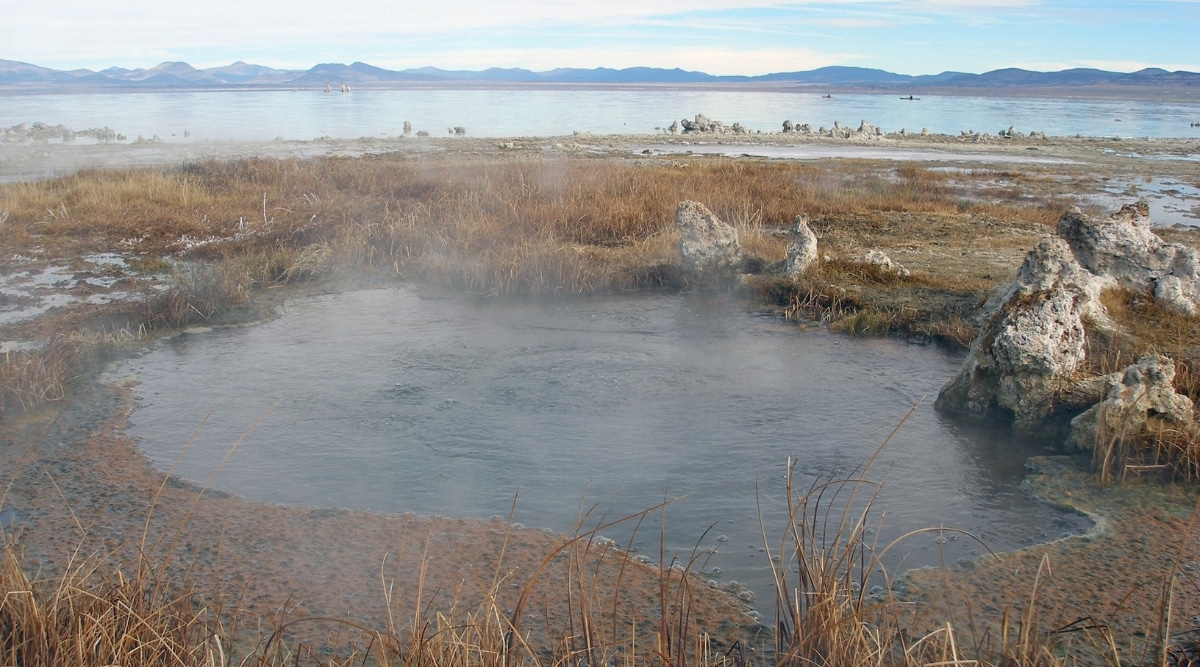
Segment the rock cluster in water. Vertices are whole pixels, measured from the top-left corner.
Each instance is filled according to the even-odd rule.
[[[1191,401],[1173,390],[1173,363],[1165,357],[1149,356],[1124,370],[1106,376],[1079,378],[1087,352],[1088,331],[1112,332],[1116,326],[1100,300],[1101,291],[1114,286],[1152,294],[1162,307],[1189,315],[1200,313],[1200,274],[1195,249],[1165,242],[1150,230],[1147,205],[1139,201],[1102,220],[1072,209],[1060,218],[1056,235],[1042,238],[1026,257],[1013,283],[991,302],[982,327],[960,372],[941,391],[935,405],[942,411],[1010,423],[1019,432],[1042,435],[1083,447],[1095,442],[1097,431],[1138,435],[1150,417],[1192,426]]]
[[[882,139],[885,135],[882,129],[874,126],[866,120],[861,120],[858,128],[854,131],[849,127],[843,126],[835,120],[832,128],[819,127],[815,132],[809,124],[795,125],[791,120],[784,120],[782,127],[783,133],[792,133],[804,135],[814,135],[845,139]]]
[[[101,141],[124,141],[126,137],[109,128],[92,128],[84,130],[76,131],[61,124],[51,125],[41,122],[21,123],[8,128],[0,128],[0,143],[23,143],[33,141],[43,141],[60,140],[64,142],[69,142],[79,138],[89,138]]]
[[[828,128],[822,126],[815,130],[808,123],[798,124],[789,119],[782,121],[781,133],[861,141],[876,141],[886,139],[898,139],[913,136],[929,136],[930,132],[924,128],[917,132],[910,132],[905,128],[889,133],[865,120],[861,120],[857,129],[842,125],[835,120],[832,127]],[[973,130],[963,130],[959,133],[961,139],[977,143],[991,140],[994,136],[985,132],[981,133]],[[999,129],[995,137],[1005,139],[1011,139],[1022,135],[1011,127]],[[1027,136],[1032,139],[1046,139],[1045,132],[1030,131]]]
[[[782,121],[781,132],[809,137],[820,137],[865,142],[876,142],[889,139],[896,140],[912,136],[930,136],[929,129],[923,128],[918,132],[910,132],[904,129],[889,133],[865,120],[861,120],[857,128],[842,125],[835,119],[831,128],[822,126],[815,129],[808,123],[797,123],[787,119]],[[750,130],[736,122],[730,125],[718,120],[711,119],[703,114],[696,114],[693,119],[674,120],[670,125],[662,129],[669,134],[732,135],[761,134]],[[976,143],[986,142],[994,138],[1011,139],[1022,135],[1012,126],[999,129],[995,135],[973,130],[960,130],[960,140]],[[1031,131],[1026,135],[1031,139],[1046,139],[1045,132]]]
[[[672,135],[681,132],[685,134],[737,134],[742,135],[751,133],[743,126],[737,122],[727,126],[722,121],[710,119],[703,114],[696,114],[693,120],[683,119],[677,122],[673,122],[667,129]]]

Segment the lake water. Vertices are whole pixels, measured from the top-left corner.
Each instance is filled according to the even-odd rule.
[[[463,126],[471,137],[566,136],[574,132],[644,134],[701,113],[728,124],[739,122],[751,130],[778,132],[784,119],[816,128],[837,122],[855,128],[864,119],[890,133],[902,129],[955,135],[964,130],[993,133],[1011,126],[1019,132],[1040,131],[1057,136],[1200,137],[1200,129],[1188,125],[1200,119],[1200,104],[1176,102],[927,95],[909,102],[896,94],[839,94],[828,100],[811,87],[789,92],[646,87],[637,89],[611,88],[555,89],[363,89],[344,94],[316,90],[276,91],[144,92],[47,95],[0,94],[0,127],[38,121],[78,130],[106,126],[131,138],[157,136],[169,142],[304,140],[320,137],[351,138],[400,135],[405,120],[435,136],[446,135],[448,127]]]
[[[517,496],[515,520],[532,527],[569,530],[581,508],[597,503],[610,519],[682,495],[666,510],[666,556],[687,559],[695,546],[718,551],[704,565],[709,577],[748,584],[763,597],[771,588],[760,515],[774,552],[785,526],[784,475],[789,459],[796,461],[797,486],[847,474],[868,458],[916,404],[868,477],[884,484],[874,515],[881,543],[915,528],[950,527],[971,531],[999,551],[1080,531],[1087,522],[1039,504],[1020,490],[1024,462],[1038,444],[956,424],[932,411],[932,397],[961,364],[963,356],[891,339],[847,337],[744,312],[740,302],[698,295],[619,297],[540,303],[423,299],[406,290],[382,288],[289,302],[285,316],[259,326],[177,336],[115,369],[140,378],[131,432],[159,467],[203,484],[234,442],[261,418],[216,477],[215,486],[255,501],[479,518],[506,515]],[[964,537],[923,534],[898,549],[905,567],[970,557],[984,548]],[[658,514],[653,515],[635,537],[629,525],[606,534],[658,561]]]

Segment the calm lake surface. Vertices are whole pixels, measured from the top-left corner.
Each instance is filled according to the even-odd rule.
[[[1023,462],[1037,444],[1013,440],[1005,434],[964,428],[942,418],[930,407],[937,390],[959,367],[963,357],[891,339],[859,339],[810,329],[742,311],[740,302],[694,295],[603,298],[532,304],[420,298],[407,290],[381,288],[289,302],[285,316],[259,326],[177,336],[115,369],[141,379],[131,432],[158,467],[203,484],[242,433],[246,438],[216,475],[215,486],[255,501],[479,518],[506,515],[518,494],[515,520],[531,527],[568,531],[581,509],[597,503],[610,519],[682,495],[666,511],[666,556],[687,559],[694,546],[716,550],[704,567],[714,579],[746,583],[762,597],[771,587],[758,506],[774,552],[785,524],[784,476],[789,459],[794,461],[798,486],[848,474],[873,453],[915,404],[920,404],[883,452],[868,478],[885,483],[874,512],[882,542],[912,529],[944,526],[972,531],[994,549],[1008,549],[1082,530],[1087,522],[1040,505],[1019,489]],[[970,556],[983,549],[965,537],[924,534],[904,542],[904,567],[935,563]],[[659,517],[655,513],[635,536],[630,526],[605,533],[658,561]]]
[[[131,138],[158,136],[169,142],[304,140],[320,137],[351,138],[400,135],[405,120],[433,135],[446,135],[448,127],[463,126],[472,137],[559,136],[574,132],[646,134],[701,113],[728,124],[739,122],[751,130],[778,131],[784,119],[816,128],[837,122],[855,128],[864,119],[890,133],[902,129],[947,134],[968,130],[993,133],[1013,126],[1018,132],[1040,131],[1057,136],[1199,137],[1200,129],[1188,125],[1200,118],[1200,104],[1172,102],[926,95],[912,101],[899,99],[899,94],[839,94],[828,100],[814,88],[798,88],[795,92],[714,90],[646,87],[637,89],[611,88],[555,89],[363,89],[344,94],[316,90],[278,91],[144,92],[77,94],[0,94],[0,128],[27,122],[61,123],[75,130],[106,126]]]

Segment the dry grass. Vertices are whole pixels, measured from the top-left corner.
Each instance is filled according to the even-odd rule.
[[[561,538],[519,583],[497,565],[490,586],[480,599],[431,600],[446,592],[419,590],[412,608],[402,608],[393,599],[393,584],[380,580],[387,615],[371,624],[340,618],[290,615],[284,607],[263,619],[242,619],[236,604],[227,610],[223,593],[185,582],[171,562],[179,533],[156,545],[144,535],[136,563],[92,551],[86,535],[60,574],[31,574],[22,559],[18,540],[0,528],[0,662],[7,665],[68,667],[105,665],[154,666],[394,665],[408,667],[499,667],[503,666],[572,667],[580,664],[679,667],[698,665],[721,667],[736,663],[728,646],[723,648],[699,627],[693,608],[697,592],[717,596],[691,573],[689,564],[667,564],[658,571],[657,614],[618,626],[618,607],[633,576],[626,570],[647,567],[597,536],[600,531],[643,519],[659,507],[583,529],[586,513],[573,532]],[[569,610],[566,618],[546,616],[529,628],[529,619],[536,615],[534,588],[545,571],[566,562],[567,579],[560,590]],[[619,569],[616,590],[607,590],[598,585],[601,569]],[[515,603],[509,589],[519,588]]]
[[[424,605],[419,594],[414,609],[393,605],[389,585],[381,581],[388,616],[374,624],[324,617],[288,617],[282,609],[255,628],[224,608],[223,597],[171,578],[162,562],[146,553],[135,563],[121,563],[99,554],[85,555],[86,538],[63,574],[31,575],[21,561],[19,548],[5,538],[0,569],[0,661],[21,666],[167,665],[213,667],[290,665],[440,667],[575,667],[582,665],[701,667],[791,666],[904,667],[955,665],[1053,667],[1082,664],[1131,665],[1102,625],[1084,619],[1065,628],[1044,628],[1037,613],[1043,571],[1032,573],[1030,598],[1024,609],[1006,612],[999,626],[984,628],[968,618],[962,627],[949,622],[921,635],[912,633],[908,604],[893,595],[881,562],[888,551],[912,534],[885,546],[869,541],[878,484],[869,480],[870,461],[847,477],[815,483],[802,493],[792,487],[789,464],[787,498],[790,520],[779,535],[782,564],[775,569],[777,596],[773,629],[759,628],[773,642],[765,646],[752,639],[719,648],[697,626],[689,608],[699,582],[690,571],[695,562],[662,567],[657,597],[661,612],[656,621],[623,626],[604,621],[619,592],[598,590],[595,575],[601,561],[617,559],[637,568],[628,554],[610,550],[595,534],[615,522],[566,536],[543,559],[524,583],[515,608],[502,607],[500,590],[512,585],[500,571],[481,600],[455,599],[441,612]],[[548,563],[567,558],[569,577],[559,594],[569,601],[570,618],[543,618],[543,627],[523,627],[530,590]],[[1167,642],[1172,620],[1167,612],[1151,653],[1183,652],[1187,647]],[[297,638],[320,626],[328,639],[316,643]]]
[[[982,301],[984,291],[961,286],[948,286],[919,273],[905,275],[869,263],[848,259],[819,262],[799,278],[791,279],[765,279],[755,285],[759,300],[773,305],[780,316],[801,321],[815,321],[839,331],[857,335],[898,335],[913,340],[929,341],[961,348],[969,345],[977,330],[969,318]]]
[[[1010,254],[1058,217],[1057,202],[1005,204],[967,202],[945,174],[912,165],[885,168],[851,161],[832,166],[700,158],[686,168],[595,159],[505,163],[378,156],[353,159],[203,161],[166,169],[91,170],[57,180],[0,185],[0,209],[8,215],[0,232],[0,254],[60,264],[90,253],[113,252],[130,258],[133,269],[175,272],[171,286],[105,309],[91,308],[0,331],[5,338],[50,340],[44,347],[9,355],[0,366],[3,407],[29,407],[64,397],[94,355],[85,343],[103,332],[136,332],[135,339],[157,330],[216,322],[249,309],[254,294],[268,287],[363,274],[418,283],[430,288],[486,296],[575,294],[682,287],[673,217],[678,200],[700,200],[736,228],[755,265],[771,270],[783,260],[786,229],[797,214],[811,215],[825,251],[838,257],[897,241],[920,245],[920,274],[900,282],[843,259],[828,263],[818,275],[794,285],[766,279],[757,292],[784,313],[836,323],[848,332],[900,334],[963,345],[972,333],[965,314],[1013,260],[1001,257],[992,261],[942,262],[940,247],[950,238],[973,244],[977,233]]]
[[[1141,573],[1162,582],[1158,604],[1159,613],[1143,636],[1115,637],[1109,627],[1081,609],[1076,621],[1063,625],[1050,625],[1041,608],[1046,597],[1067,594],[1050,586],[1050,558],[1044,554],[1036,568],[1027,571],[1028,598],[1016,607],[989,610],[987,619],[974,615],[970,599],[966,601],[965,616],[956,616],[948,599],[904,599],[893,592],[892,578],[883,565],[888,553],[919,533],[955,533],[978,542],[976,536],[945,528],[917,530],[884,545],[873,540],[874,504],[883,482],[872,480],[872,467],[882,448],[874,456],[844,477],[818,481],[802,492],[793,487],[790,462],[786,496],[789,521],[778,541],[782,564],[774,568],[777,595],[775,603],[776,627],[774,665],[941,666],[1061,667],[1079,665],[1185,664],[1200,651],[1189,633],[1191,619],[1173,617],[1172,600],[1183,593],[1176,582],[1189,541],[1195,535],[1200,504],[1194,508],[1177,544],[1158,545],[1172,556],[1166,571]],[[941,619],[932,629],[914,633],[915,617]],[[941,577],[949,576],[943,563]],[[764,539],[771,543],[765,526]]]
[[[546,292],[578,293],[647,287],[669,281],[674,249],[673,211],[678,200],[696,199],[742,230],[750,251],[769,262],[782,259],[783,239],[773,231],[785,229],[797,214],[807,214],[831,229],[836,219],[871,212],[991,214],[994,204],[968,204],[945,185],[943,175],[913,166],[899,168],[895,177],[868,166],[844,165],[833,168],[745,161],[706,160],[684,169],[593,160],[505,164],[446,162],[410,163],[383,159],[327,159],[309,161],[265,160],[196,163],[178,169],[93,171],[54,181],[0,187],[0,209],[11,212],[1,244],[6,252],[28,253],[38,246],[57,256],[108,251],[191,258],[248,257],[257,262],[260,283],[318,275],[331,266],[383,272],[483,294]],[[1003,208],[1005,217],[1045,223],[1046,211],[1023,205]],[[323,249],[322,271],[310,271],[313,244]],[[279,267],[280,258],[254,255],[293,252],[293,260]]]
[[[130,577],[101,558],[82,557],[72,562],[67,572],[58,577],[42,578],[28,575],[21,565],[18,552],[6,544],[0,557],[0,659],[4,664],[30,666],[161,665],[165,666],[226,665],[222,635],[208,608],[197,606],[193,588],[175,592],[147,578],[150,573],[143,562]]]

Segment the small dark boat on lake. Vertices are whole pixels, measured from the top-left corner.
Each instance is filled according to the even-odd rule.
[[[920,100],[920,98],[917,98],[911,95],[910,95],[906,97],[902,96],[898,99],[905,100]]]

